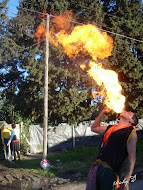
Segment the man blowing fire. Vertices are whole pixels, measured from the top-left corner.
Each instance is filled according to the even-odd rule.
[[[88,177],[86,190],[116,190],[114,189],[123,190],[129,190],[129,182],[134,168],[136,157],[136,148],[137,136],[136,131],[135,129],[138,122],[138,119],[135,113],[131,112],[123,111],[120,115],[120,120],[118,124],[117,125],[109,126],[101,126],[100,124],[104,115],[109,113],[111,111],[109,108],[105,107],[94,122],[91,129],[94,132],[99,134],[100,135],[104,135],[103,138],[98,156],[96,161],[91,168]],[[126,168],[125,176],[122,182],[123,183],[120,183],[118,175],[119,175],[119,170],[120,170],[123,163],[128,156],[128,160]],[[123,184],[121,185],[119,187],[119,184]]]

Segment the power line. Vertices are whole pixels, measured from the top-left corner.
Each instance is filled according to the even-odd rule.
[[[90,10],[94,10],[94,8],[88,7],[82,6],[84,5],[79,5],[77,2],[76,5],[77,5],[87,10],[87,9]],[[106,12],[106,14],[110,16],[111,17],[115,17],[120,18],[120,17],[114,14],[115,15],[112,15]],[[33,5],[31,1],[31,3],[25,2],[24,3],[24,4],[31,5]],[[74,8],[73,8],[70,10],[78,10]],[[71,2],[70,3],[75,5],[75,3]],[[104,27],[99,24],[98,25],[102,27]],[[57,11],[54,10],[54,12],[58,12]],[[123,19],[127,21],[129,20],[125,19]],[[106,26],[104,26],[107,28],[110,28]],[[142,4],[143,6],[143,3],[141,3]],[[59,14],[60,13],[58,13],[58,14]]]
[[[42,13],[38,11],[33,10],[21,7],[18,7],[21,9],[33,12],[44,15],[46,16],[47,14],[46,13]]]
[[[46,15],[46,14],[36,11],[28,9],[23,7],[18,7],[24,10],[25,9],[26,10],[33,11],[40,14]],[[84,9],[88,9],[93,10],[91,8],[82,6],[76,3],[78,5],[84,8]],[[33,5],[31,1],[31,3],[23,2],[25,4],[29,5]],[[115,16],[118,17],[115,15],[110,15],[107,13],[105,14],[108,14],[110,16]],[[16,7],[15,6],[11,4],[12,7]],[[73,8],[72,8],[72,10],[78,10]],[[58,14],[60,13],[54,10],[54,12],[57,12]],[[106,28],[110,28],[108,27],[106,26]],[[73,4],[72,1],[71,4]],[[69,9],[69,11],[70,11],[70,10]],[[99,25],[99,24],[98,23],[98,25]],[[100,24],[100,26],[101,26],[101,25]],[[102,27],[103,27],[103,26],[102,25]]]
[[[32,45],[28,47],[22,49],[24,50],[28,49],[36,45],[37,45],[37,42]],[[46,40],[44,39],[45,40],[41,40],[38,44],[39,44],[44,41]]]
[[[73,23],[81,25],[85,25],[86,24],[75,21],[67,19],[63,19],[63,20],[72,22]],[[37,12],[35,13],[41,14],[46,16],[47,14],[48,13],[43,13],[36,11],[32,10],[32,11],[33,12]],[[20,9],[31,11],[31,10],[30,10],[26,8],[22,8]],[[58,16],[52,15],[49,16],[53,17],[57,17]],[[15,15],[16,15],[18,14],[12,13],[10,10],[9,12]],[[98,26],[104,27],[102,26],[98,24]],[[102,30],[101,27],[100,30]],[[29,4],[28,2],[27,4]]]
[[[120,36],[121,37],[122,37],[132,40],[143,43],[143,41],[141,40],[136,39],[131,37],[120,34],[115,32],[111,32],[111,31],[99,28],[99,30],[109,33]],[[44,15],[45,15],[46,17],[47,13],[42,13],[38,11],[27,9],[28,8],[19,7],[20,9],[25,10],[32,12],[33,12]],[[86,24],[82,23],[68,19],[62,19],[68,21],[69,21],[76,24],[84,25]],[[57,17],[59,16],[50,15],[50,17]]]
[[[37,46],[37,43],[37,42],[31,45],[32,46],[25,47],[25,48],[21,46],[20,48],[23,50],[25,50],[29,49],[34,46]],[[44,39],[45,40],[41,40],[38,44],[40,44],[42,42],[46,40]],[[20,46],[18,45],[17,45],[18,47]]]
[[[12,12],[9,10],[6,11],[8,12],[16,16],[17,16],[17,14]],[[13,16],[8,16],[11,17]]]
[[[11,39],[8,40],[11,40],[16,44],[17,48],[20,48],[23,50],[25,50],[29,49],[34,46],[37,46],[37,42],[31,45],[32,46],[24,47],[21,46],[19,47],[19,45],[15,43],[16,42]],[[38,42],[39,45],[40,43],[46,40],[44,39]]]
[[[94,8],[88,7],[82,6],[84,5],[79,5],[77,2],[76,5],[77,5],[85,9],[89,9],[87,10],[91,9],[89,10],[94,10]],[[106,12],[106,14],[112,17],[113,16],[118,17],[118,18],[120,17],[116,15],[112,15]],[[76,3],[71,2],[69,3],[74,4]],[[142,4],[143,6],[143,3],[141,3]],[[123,19],[126,20],[128,19]],[[75,8],[74,10],[76,10]]]
[[[135,39],[135,38],[130,37],[117,33],[113,32],[103,29],[99,28],[99,30],[113,34],[123,37],[136,41],[141,42],[143,43],[143,41]],[[66,20],[67,20],[74,23],[82,25],[86,25],[85,24],[74,21],[67,19],[63,19]],[[52,16],[50,17],[58,17],[56,16],[50,15]]]
[[[120,34],[106,30],[102,29],[100,29],[100,30],[113,34],[126,38],[136,41],[143,43],[143,41],[142,40],[138,40],[134,38],[130,37]]]
[[[81,23],[71,20],[68,21],[75,23],[76,24],[84,25],[85,24]],[[117,34],[118,33],[108,31],[104,29],[104,30],[100,28],[100,30],[105,31],[106,31],[113,34]],[[138,40],[133,38],[131,38],[127,36],[128,39],[132,39],[133,41],[133,39],[139,42],[142,42],[143,44],[143,41]],[[91,8],[82,6],[76,3],[78,5],[86,9],[88,9],[93,10]],[[37,11],[35,11],[36,13],[46,15],[44,16],[48,15],[46,13],[42,13]],[[32,3],[23,2],[25,3],[23,4],[32,5]],[[101,27],[103,27],[103,26],[99,24],[96,23],[96,26]],[[105,14],[108,14],[110,16],[114,16],[119,17],[115,15],[110,15],[107,13]],[[21,9],[25,9],[31,11],[28,9],[20,7]],[[49,16],[54,17],[55,17],[57,16],[51,15]],[[110,28],[108,26],[104,26],[104,27],[108,28]],[[127,37],[125,35],[121,35],[123,37]],[[72,8],[72,10],[77,10],[73,8]],[[53,10],[56,12],[58,11]],[[72,1],[71,4],[73,4]],[[66,20],[68,19],[63,19]],[[33,9],[32,11],[34,11]],[[125,18],[124,20],[126,20]],[[119,33],[118,35],[120,35]]]

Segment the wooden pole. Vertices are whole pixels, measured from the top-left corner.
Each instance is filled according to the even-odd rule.
[[[44,128],[43,133],[44,131],[43,140],[43,159],[47,158],[47,135],[48,119],[48,67],[49,51],[49,23],[50,19],[49,14],[47,14],[46,29],[46,50],[45,54],[46,52],[45,59],[45,66],[44,81],[45,79],[44,86]]]

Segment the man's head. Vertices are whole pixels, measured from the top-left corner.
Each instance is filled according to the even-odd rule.
[[[136,126],[138,123],[138,118],[136,114],[132,112],[134,114],[132,118],[134,122],[134,123],[131,124],[134,126]]]
[[[16,128],[16,124],[13,123],[12,125],[12,129]]]
[[[138,118],[136,114],[132,112],[129,112],[125,111],[120,114],[120,118],[123,118],[124,120],[125,121],[132,125],[132,126],[136,126],[138,123]]]

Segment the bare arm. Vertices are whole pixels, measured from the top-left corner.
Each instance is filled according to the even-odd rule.
[[[126,171],[126,175],[125,176],[129,182],[131,176],[133,172],[134,167],[136,159],[136,147],[137,137],[135,133],[133,133],[129,141],[127,146],[128,156],[128,162]]]
[[[137,137],[135,133],[133,133],[129,141],[127,146],[128,156],[128,160],[126,168],[125,176],[124,178],[127,182],[128,180],[128,185],[121,188],[121,189],[125,190],[129,190],[129,185],[128,187],[130,179],[130,178],[133,172],[134,167],[136,159],[136,145]]]
[[[107,128],[107,126],[101,126],[100,124],[105,114],[109,113],[111,110],[109,108],[105,107],[101,112],[92,125],[91,130],[92,131],[98,133],[99,135],[103,135],[105,132]]]

